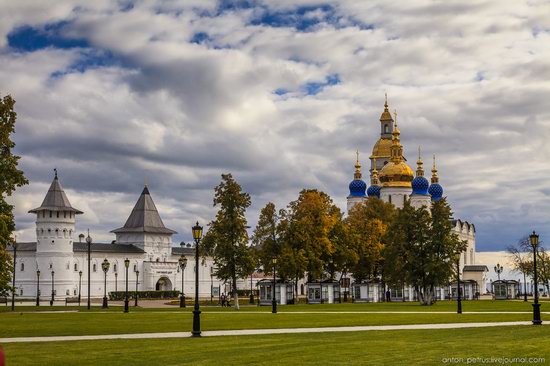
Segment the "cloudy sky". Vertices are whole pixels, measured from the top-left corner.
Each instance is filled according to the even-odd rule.
[[[500,250],[536,228],[543,238],[550,235],[550,173],[548,141],[550,120],[550,6],[547,1],[323,1],[101,1],[0,1],[0,95],[11,94],[17,101],[16,153],[22,156],[21,165],[31,183],[14,196],[19,240],[34,240],[34,217],[26,211],[40,204],[57,167],[62,183],[73,205],[86,213],[78,218],[77,231],[89,228],[97,240],[112,240],[108,231],[123,225],[146,180],[166,226],[180,232],[174,241],[190,240],[190,227],[194,221],[207,222],[213,218],[212,195],[221,173],[231,172],[253,199],[248,215],[251,226],[256,224],[258,212],[269,200],[282,208],[304,188],[324,189],[343,210],[358,148],[365,163],[379,134],[379,118],[387,90],[391,110],[397,109],[406,154],[411,162],[420,144],[427,158],[437,153],[441,183],[457,217],[476,224],[478,251]]]

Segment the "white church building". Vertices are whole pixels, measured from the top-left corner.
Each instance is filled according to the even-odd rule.
[[[110,231],[115,234],[115,239],[110,243],[96,243],[92,241],[90,270],[91,297],[103,297],[105,275],[101,264],[106,258],[111,265],[107,273],[106,292],[124,291],[126,278],[125,258],[130,260],[128,271],[129,290],[134,291],[137,280],[139,291],[154,290],[182,290],[182,276],[178,261],[183,254],[188,260],[184,274],[184,294],[194,294],[195,248],[190,244],[179,247],[172,247],[172,235],[177,232],[165,227],[146,185],[123,227]],[[79,296],[79,285],[83,299],[87,295],[88,277],[88,244],[85,235],[76,233],[75,228],[77,216],[84,213],[72,206],[63,189],[56,172],[54,179],[40,207],[28,211],[36,216],[36,242],[27,242],[17,243],[16,284],[18,298],[36,298],[38,287],[38,273],[40,273],[40,293],[42,300],[48,300],[52,294],[52,288],[56,300]],[[212,277],[213,260],[207,260],[203,265],[202,258],[199,264],[199,293],[201,297],[211,297],[213,288],[217,299],[220,281]],[[12,253],[14,247],[8,247]]]
[[[431,180],[424,177],[423,162],[420,155],[420,148],[417,164],[416,176],[407,163],[400,140],[400,131],[397,124],[397,118],[393,118],[389,111],[386,98],[383,112],[380,118],[380,137],[373,147],[370,157],[370,185],[367,190],[367,185],[362,179],[361,167],[358,151],[355,167],[354,179],[349,184],[349,195],[347,199],[347,207],[348,213],[356,203],[365,201],[369,197],[376,197],[393,204],[397,208],[402,208],[407,200],[416,208],[424,206],[429,209],[431,202],[440,200],[443,196],[443,188],[439,183],[439,179],[434,157]],[[480,294],[485,293],[488,269],[485,265],[476,263],[475,255],[476,251],[475,226],[469,222],[457,219],[453,221],[453,229],[461,240],[467,241],[467,247],[460,257],[461,280],[470,281],[478,290]]]

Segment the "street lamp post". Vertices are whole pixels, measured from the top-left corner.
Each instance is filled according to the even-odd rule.
[[[106,290],[107,284],[106,280],[107,276],[107,273],[109,269],[110,265],[109,261],[105,258],[103,262],[102,263],[102,269],[104,273],[104,292],[103,303],[102,308],[104,309],[108,308],[107,292]]]
[[[137,307],[138,305],[138,287],[139,281],[139,271],[136,271],[136,281],[135,298],[135,302],[134,306]]]
[[[213,303],[213,267],[210,267],[210,271],[211,287],[211,306]]]
[[[273,284],[272,303],[272,313],[277,313],[276,291],[275,289],[276,283],[276,269],[277,257],[273,257],[272,259],[273,269]]]
[[[41,274],[40,270],[37,270],[36,275],[37,273],[37,293],[36,302],[36,306],[40,306],[40,272]]]
[[[458,256],[457,261],[457,314],[462,314],[461,288],[460,277],[460,256]]]
[[[55,292],[54,287],[54,275],[55,273],[52,269],[51,274],[51,287],[52,285],[51,294],[50,306],[53,306]]]
[[[78,302],[80,308],[81,302],[81,287],[82,275],[82,271],[79,271],[79,285]]]
[[[344,302],[347,303],[348,301],[348,296],[349,286],[347,280],[347,269],[344,269],[344,283],[345,287],[344,294]]]
[[[124,308],[124,312],[127,313],[129,312],[129,308],[128,289],[128,270],[130,261],[127,257],[124,261],[126,276],[126,281],[125,293]]]
[[[180,298],[180,308],[182,308],[186,307],[186,301],[184,291],[184,273],[188,260],[183,254],[182,254],[178,260],[182,276],[181,275],[182,287]]]
[[[200,322],[200,316],[201,312],[199,308],[199,246],[203,231],[203,227],[199,225],[198,220],[195,226],[192,227],[192,232],[195,243],[195,301],[193,313],[193,326],[192,337],[201,337]]]
[[[497,274],[499,282],[500,280],[500,275],[503,271],[503,267],[498,263],[497,264],[494,268],[494,270]]]
[[[87,249],[88,270],[88,278],[87,305],[87,309],[90,310],[91,306],[91,296],[90,298],[91,290],[91,249],[92,239],[90,235],[89,234],[89,228],[88,230],[88,236],[86,237]]]
[[[12,295],[11,310],[14,311],[15,307],[15,287],[16,269],[16,265],[17,249],[17,245],[16,240],[14,240],[13,247],[14,251],[13,266],[12,288]]]
[[[542,323],[540,312],[540,305],[538,301],[538,285],[537,280],[538,282],[537,269],[537,249],[539,241],[539,237],[534,230],[530,237],[530,243],[533,248],[534,282],[534,292],[533,315],[533,319],[532,323],[535,325],[541,325]]]
[[[255,303],[254,299],[253,290],[253,275],[254,271],[253,271],[250,277],[250,293],[249,304],[253,304]]]

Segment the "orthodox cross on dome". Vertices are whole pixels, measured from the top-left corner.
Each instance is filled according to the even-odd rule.
[[[373,158],[373,165],[374,167],[372,171],[371,178],[371,185],[378,186],[380,183],[378,177],[378,172],[376,168],[376,158]]]
[[[433,163],[432,171],[431,184],[438,183],[438,177],[436,165],[436,157],[434,153],[433,158]]]
[[[416,171],[417,176],[424,176],[423,162],[421,158],[421,146],[419,146],[418,149],[418,154],[417,169],[417,173]]]
[[[359,152],[360,151],[356,150],[356,161],[355,168],[354,179],[361,179],[361,165],[359,161]]]

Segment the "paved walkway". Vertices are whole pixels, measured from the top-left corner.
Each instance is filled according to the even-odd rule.
[[[256,335],[279,334],[302,333],[337,332],[372,331],[401,330],[428,329],[447,329],[489,327],[505,326],[528,325],[533,323],[526,321],[517,321],[513,322],[467,323],[431,324],[395,325],[369,326],[333,327],[311,328],[293,328],[271,329],[228,330],[210,331],[202,331],[202,337],[221,336]],[[170,332],[166,333],[151,333],[96,335],[74,336],[25,337],[9,338],[0,338],[0,344],[5,343],[40,342],[67,341],[105,340],[118,339],[149,339],[172,338],[186,338],[191,337],[191,332]]]

